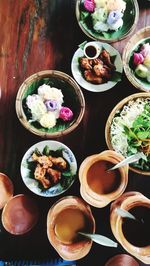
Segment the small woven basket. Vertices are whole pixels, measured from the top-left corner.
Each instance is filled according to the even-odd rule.
[[[129,101],[134,100],[138,98],[146,98],[150,97],[150,93],[137,93],[129,96],[120,101],[113,109],[110,114],[107,120],[105,128],[105,137],[106,143],[109,149],[113,150],[112,143],[111,145],[110,130],[112,122],[113,119],[117,111],[118,111],[123,108],[123,106],[129,102]],[[144,171],[137,168],[131,167],[130,165],[129,169],[139,174],[146,175],[150,175],[150,171]]]
[[[126,75],[128,79],[132,84],[133,86],[142,91],[150,92],[150,85],[149,83],[146,87],[144,84],[144,83],[137,79],[134,74],[129,65],[129,64],[131,53],[139,42],[147,38],[149,38],[150,40],[150,26],[149,26],[142,29],[132,36],[130,40],[128,42],[124,49],[122,57],[124,69]]]
[[[100,36],[96,38],[91,32],[91,31],[86,30],[82,24],[81,22],[80,24],[80,8],[81,0],[77,0],[76,3],[76,15],[77,21],[81,29],[85,34],[86,35],[90,38],[94,40],[102,41],[106,41],[107,43],[111,43],[119,41],[127,37],[132,34],[132,33],[136,27],[139,17],[139,6],[137,0],[131,0],[133,5],[134,5],[134,9],[135,15],[134,22],[128,31],[120,36],[121,37],[115,38],[107,39],[104,37]]]
[[[55,138],[60,137],[69,133],[75,129],[78,126],[82,119],[84,114],[85,108],[85,102],[83,94],[80,88],[76,82],[68,75],[62,72],[54,70],[46,70],[34,74],[26,79],[19,88],[16,99],[16,112],[19,119],[22,125],[28,130],[32,133],[41,137],[46,138]],[[70,96],[70,92],[72,97],[72,101],[77,105],[74,111],[74,120],[69,123],[68,127],[63,128],[58,131],[55,127],[54,127],[52,132],[48,132],[48,130],[44,130],[44,128],[41,130],[32,125],[27,118],[23,106],[23,100],[25,96],[24,96],[28,89],[34,82],[45,78],[49,78],[51,81],[51,79],[55,82],[55,80],[60,82],[63,86],[63,90],[65,91],[67,86],[69,87],[69,98]],[[54,85],[55,88],[55,84]]]

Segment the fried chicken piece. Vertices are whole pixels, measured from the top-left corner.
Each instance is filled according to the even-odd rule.
[[[81,68],[86,69],[87,70],[92,69],[92,60],[89,59],[85,57],[81,57],[83,58],[80,58],[80,64]]]
[[[97,65],[95,65],[93,69],[94,73],[95,71],[96,76],[100,77],[106,80],[109,80],[111,78],[111,74],[110,70],[107,66],[103,66],[99,64]]]
[[[55,184],[61,179],[61,172],[57,170],[50,168],[49,168],[46,170],[49,175],[50,175],[52,183]]]
[[[97,84],[102,84],[103,83],[103,79],[95,74],[90,70],[85,70],[84,72],[84,76],[86,80],[92,83]]]
[[[61,157],[56,157],[58,158],[50,156],[49,157],[49,158],[54,165],[60,170],[65,170],[67,166],[67,164],[65,160]]]
[[[100,64],[103,65],[103,61],[99,58],[95,58],[97,59],[93,59],[92,62],[93,66]]]
[[[37,164],[37,168],[36,166],[34,174],[35,179],[40,181],[40,182],[43,186],[43,187],[47,189],[48,188],[52,185],[50,180],[45,177],[46,171],[45,167],[44,169],[40,164]]]
[[[105,64],[111,68],[112,71],[113,69],[114,71],[115,67],[112,63],[111,60],[110,55],[105,49],[101,51],[103,52],[100,53],[100,58],[104,63]]]
[[[35,162],[36,161],[43,166],[43,168],[47,169],[48,167],[52,167],[53,164],[49,157],[44,155],[42,156],[38,156],[34,153],[33,152],[32,158]]]

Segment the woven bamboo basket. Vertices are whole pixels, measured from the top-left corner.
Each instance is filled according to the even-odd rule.
[[[137,0],[131,0],[134,6],[134,10],[135,14],[134,22],[133,24],[128,31],[120,36],[121,37],[115,38],[111,38],[110,40],[105,38],[106,37],[100,36],[96,38],[91,32],[90,32],[83,27],[82,23],[80,23],[80,6],[81,0],[77,0],[76,3],[76,15],[77,21],[81,29],[84,33],[86,35],[90,38],[94,40],[102,41],[106,41],[107,43],[111,43],[119,41],[127,37],[132,34],[132,33],[135,29],[139,18],[139,6]]]
[[[140,30],[135,34],[134,34],[128,42],[124,49],[122,57],[124,69],[126,75],[128,79],[133,85],[133,86],[142,91],[150,92],[150,85],[145,86],[143,82],[142,82],[137,78],[136,77],[130,67],[129,64],[131,53],[137,45],[141,41],[147,38],[150,38],[150,26],[149,26]]]
[[[39,136],[43,138],[55,138],[60,137],[67,134],[71,132],[78,126],[82,119],[84,114],[85,108],[85,102],[83,94],[78,84],[68,75],[62,72],[54,70],[46,70],[34,74],[26,79],[19,88],[16,99],[16,112],[19,119],[22,125],[28,130],[32,133]],[[33,82],[38,81],[45,78],[49,78],[50,80],[52,79],[55,84],[55,80],[61,82],[64,87],[63,89],[67,94],[66,87],[69,87],[69,93],[73,94],[72,98],[72,102],[73,100],[77,105],[74,111],[74,118],[65,129],[59,129],[59,131],[54,127],[53,131],[49,132],[45,130],[41,130],[32,125],[27,118],[23,106],[23,102],[24,96],[28,89],[33,83]],[[54,83],[54,87],[56,87],[55,85]],[[65,100],[64,98],[64,102],[65,104]]]
[[[150,93],[146,93],[142,92],[144,93],[139,93],[133,94],[127,97],[122,100],[114,107],[109,116],[106,123],[105,130],[105,137],[106,143],[109,149],[113,149],[110,136],[110,129],[112,122],[113,119],[117,111],[118,111],[123,108],[123,106],[129,102],[129,101],[134,100],[138,98],[146,98],[150,97]],[[150,171],[144,171],[137,168],[131,167],[130,165],[129,169],[139,174],[146,175],[150,175]]]

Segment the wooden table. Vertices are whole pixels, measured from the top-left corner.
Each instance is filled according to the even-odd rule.
[[[20,173],[20,163],[23,155],[30,146],[42,139],[33,135],[21,126],[17,118],[15,111],[15,100],[18,89],[25,78],[38,71],[48,69],[56,69],[71,75],[71,61],[73,54],[77,48],[77,45],[88,39],[78,26],[75,15],[75,0],[5,0],[1,0],[0,3],[0,171],[8,174],[14,183],[15,189],[15,194],[25,193],[30,195],[36,199],[40,209],[40,219],[38,225],[31,233],[21,237],[15,237],[5,232],[1,226],[0,241],[0,258],[5,259],[44,259],[56,257],[57,254],[49,243],[46,234],[46,218],[49,207],[60,198],[47,199],[39,197],[33,194],[27,189],[22,181]],[[124,75],[122,82],[117,85],[109,91],[101,93],[92,93],[83,89],[86,102],[86,109],[84,117],[79,127],[71,134],[58,139],[69,146],[76,156],[79,165],[86,156],[100,152],[107,148],[104,135],[105,124],[108,116],[113,107],[122,99],[131,94],[138,92],[129,82]],[[104,247],[94,244],[89,255],[78,262],[78,265],[84,265],[103,266],[107,259],[116,254],[126,253],[121,247],[114,249]],[[110,206],[102,209],[91,208],[96,220],[97,232],[108,236],[113,239],[109,223],[109,210]],[[150,198],[150,180],[149,176],[143,176],[130,172],[129,175],[129,182],[127,190],[137,190]],[[140,17],[135,32],[146,25],[150,25],[150,2],[139,0],[140,8]],[[79,183],[77,180],[72,187],[63,195],[79,195]],[[113,45],[122,53],[124,47],[128,40],[128,38]]]

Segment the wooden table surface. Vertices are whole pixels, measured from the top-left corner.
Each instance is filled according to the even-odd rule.
[[[0,0],[0,171],[6,173],[13,181],[15,188],[15,194],[25,193],[30,195],[37,200],[40,210],[40,220],[36,227],[31,233],[21,237],[16,237],[6,233],[1,225],[0,242],[0,259],[15,259],[52,258],[57,256],[57,254],[48,242],[46,234],[46,218],[48,210],[53,203],[61,197],[47,199],[39,197],[33,194],[27,189],[22,181],[20,173],[20,163],[23,156],[27,149],[36,142],[41,141],[39,137],[34,136],[21,125],[17,118],[15,110],[15,100],[18,89],[22,82],[30,75],[41,70],[52,69],[59,70],[71,75],[71,59],[79,44],[88,39],[78,26],[75,15],[75,0]],[[113,107],[122,99],[131,94],[138,92],[129,82],[123,74],[123,81],[110,90],[102,93],[93,93],[82,89],[85,97],[86,105],[85,115],[79,127],[72,134],[56,139],[66,144],[71,148],[75,155],[79,165],[86,156],[100,152],[107,148],[104,135],[105,124],[108,116]],[[116,254],[122,253],[126,253],[120,246],[116,249],[102,247],[94,244],[89,254],[78,262],[78,265],[95,266],[103,266],[107,259]],[[110,237],[114,240],[109,223],[109,210],[110,206],[102,209],[91,208],[96,220],[96,232]],[[130,172],[129,175],[129,182],[127,190],[137,190],[150,198],[150,177],[143,176]],[[139,0],[140,10],[140,17],[136,28],[134,32],[150,24],[150,2]],[[64,195],[79,195],[79,183],[78,179],[74,184]],[[113,44],[122,54],[123,49],[129,38]]]

